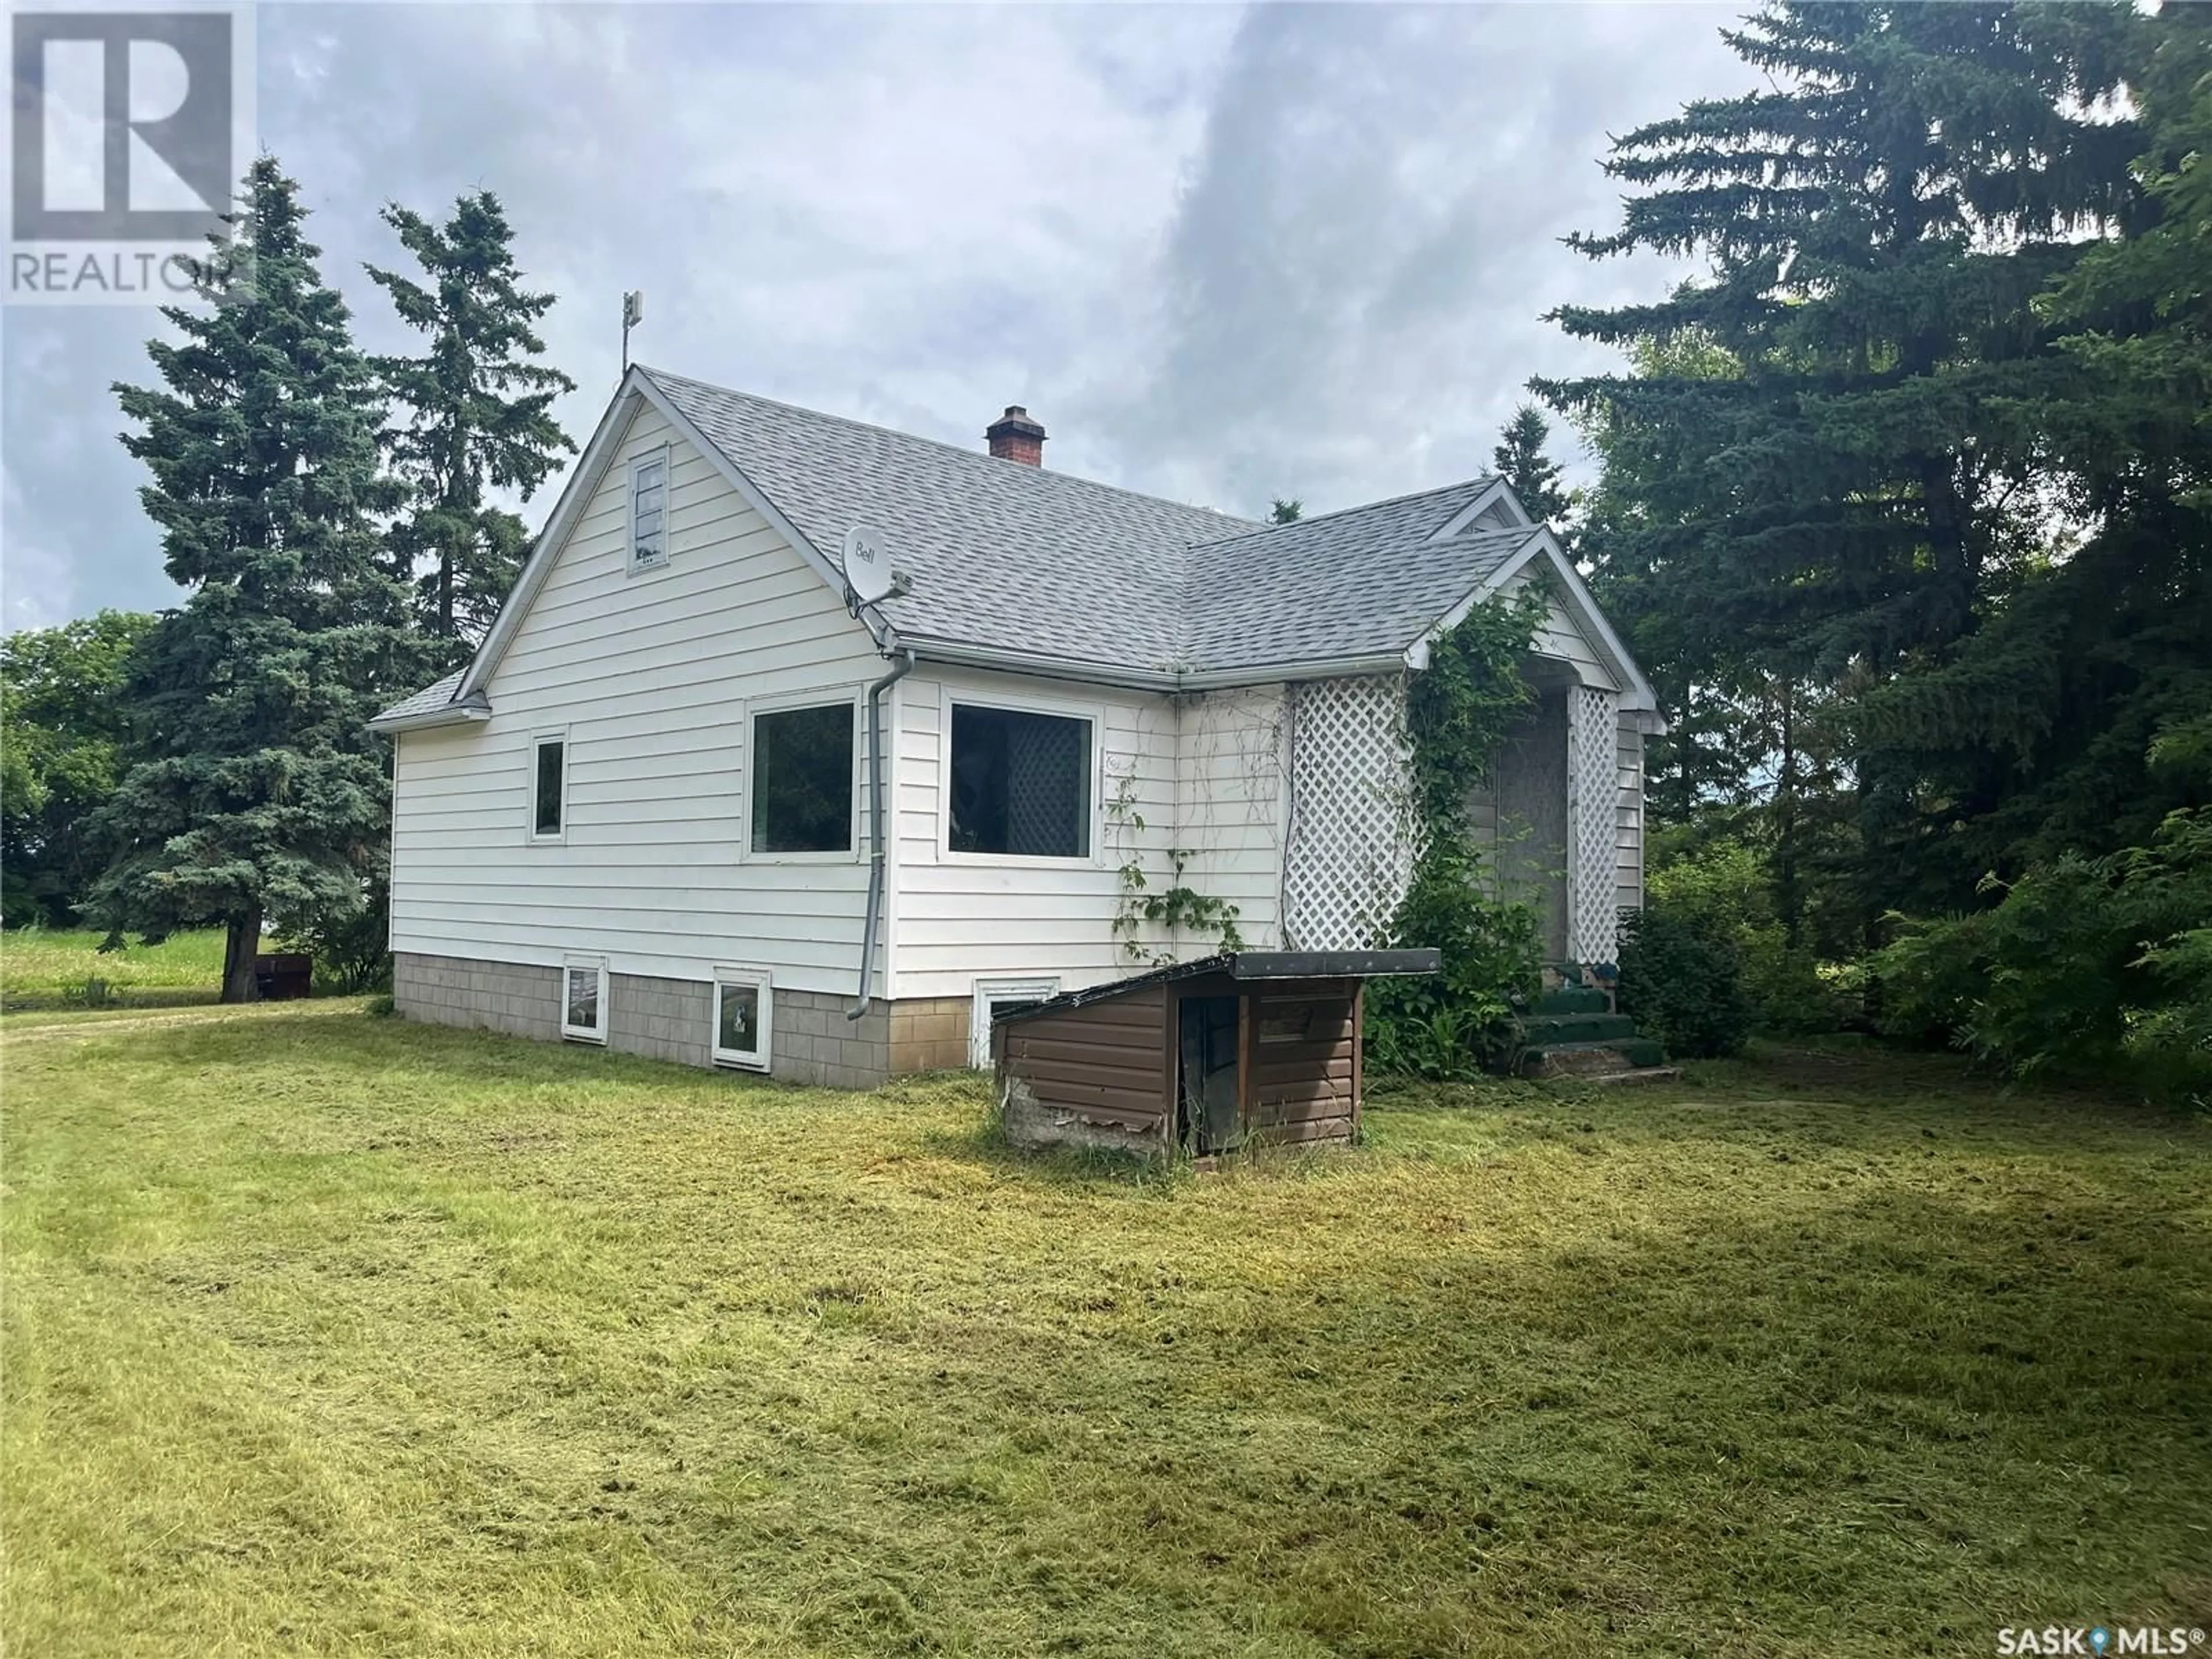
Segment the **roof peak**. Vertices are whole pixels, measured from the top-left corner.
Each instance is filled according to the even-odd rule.
[[[978,467],[988,467],[994,478],[1004,476],[1004,462],[985,451],[977,451],[949,441],[745,391],[635,362],[631,369],[661,383],[681,383],[720,397],[743,398],[765,407],[831,422],[859,432],[883,434],[908,443],[923,444]],[[1231,526],[1265,527],[1262,522],[1206,505],[1152,495],[1069,472],[1039,467],[1027,470],[1033,476],[1187,512],[1212,514]]]

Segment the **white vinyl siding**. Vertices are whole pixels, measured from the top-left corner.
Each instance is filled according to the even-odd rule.
[[[1530,646],[1533,652],[1571,664],[1583,684],[1620,691],[1623,689],[1599,652],[1555,596],[1548,601],[1546,617]],[[1503,585],[1507,595],[1517,592],[1528,579],[1526,574],[1516,576]]]
[[[649,408],[635,420],[583,507],[487,690],[495,713],[483,725],[408,732],[397,744],[392,944],[398,951],[557,967],[574,951],[605,954],[613,971],[708,982],[716,963],[757,963],[788,989],[850,994],[857,984],[866,872],[864,817],[852,854],[794,865],[744,858],[745,709],[751,704],[854,700],[884,668],[866,635],[816,571]],[[669,456],[668,568],[649,581],[629,581],[629,460],[665,447]],[[558,726],[568,731],[563,843],[517,849],[516,824],[528,790],[533,736]]]
[[[1287,704],[1284,686],[1274,685],[1217,692],[1180,699],[1177,726],[1177,799],[1174,845],[1189,853],[1183,881],[1194,890],[1237,906],[1237,929],[1247,945],[1256,950],[1279,947],[1284,848],[1288,811]],[[1214,948],[1216,939],[1195,940],[1185,957]]]

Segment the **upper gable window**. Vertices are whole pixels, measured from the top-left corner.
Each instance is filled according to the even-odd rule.
[[[1091,850],[1091,722],[1086,719],[957,704],[952,708],[950,752],[951,800],[948,846],[951,852],[1029,857],[1087,858]]]
[[[668,449],[663,447],[634,458],[629,465],[629,563],[632,569],[653,568],[665,563],[667,556],[667,504],[670,464]]]

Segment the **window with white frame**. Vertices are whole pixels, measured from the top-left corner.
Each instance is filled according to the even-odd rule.
[[[971,1066],[981,1071],[992,1066],[991,1042],[993,1022],[999,1015],[1026,1009],[1058,995],[1061,983],[1056,976],[1028,978],[980,979],[975,982],[970,1025]]]
[[[565,732],[542,734],[533,738],[530,776],[530,814],[531,838],[535,841],[559,841],[564,836],[566,823],[565,798],[567,743]]]
[[[751,719],[749,778],[750,830],[750,846],[752,854],[849,854],[854,846],[854,705],[850,700],[829,704],[755,712]]]
[[[630,567],[635,570],[660,566],[666,559],[667,501],[670,465],[668,451],[665,447],[635,457],[629,465]]]
[[[1091,853],[1092,721],[1084,718],[955,703],[951,720],[949,852],[1026,857],[1086,858]]]
[[[605,957],[573,956],[567,958],[563,969],[562,1035],[565,1038],[605,1043],[608,1011],[608,971]]]
[[[772,984],[767,970],[732,967],[717,967],[714,970],[714,1027],[711,1057],[714,1064],[764,1071],[769,1067],[772,1019]]]

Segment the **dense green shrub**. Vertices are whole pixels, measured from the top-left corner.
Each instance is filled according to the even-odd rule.
[[[2150,844],[2094,859],[2070,854],[2031,870],[2009,885],[1990,880],[1984,890],[2002,896],[1988,911],[1932,921],[1895,918],[1903,931],[1869,965],[1879,988],[1879,1024],[1887,1033],[1914,1040],[1949,1042],[2024,1077],[2040,1073],[2094,1074],[2126,1066],[2158,1087],[2200,1094],[2212,1089],[2212,810],[2186,809],[2170,814]]]
[[[1620,1006],[1674,1058],[1708,1058],[1738,1053],[1753,1026],[1753,1011],[1745,987],[1743,952],[1740,942],[1711,920],[1652,902],[1624,921],[1620,957]]]
[[[1773,908],[1771,874],[1760,854],[1738,840],[1718,839],[1675,850],[1660,846],[1647,879],[1647,902],[1705,940],[1733,944],[1753,1029],[1790,1036],[1833,1030],[1856,1024],[1862,1017],[1851,977],[1821,963],[1809,948],[1791,943]]]
[[[363,884],[361,902],[350,907],[327,906],[285,927],[279,949],[307,953],[313,957],[314,987],[319,991],[338,994],[352,994],[390,987],[392,969],[388,944],[389,888],[387,880],[381,874]]]
[[[1405,944],[1440,948],[1443,969],[1437,975],[1379,979],[1370,983],[1366,1016],[1370,1062],[1376,1070],[1443,1080],[1466,1080],[1487,1071],[1510,1070],[1521,1047],[1520,1014],[1540,985],[1540,945],[1533,910],[1496,896],[1479,862],[1462,849],[1423,859],[1394,923],[1393,938]]]

